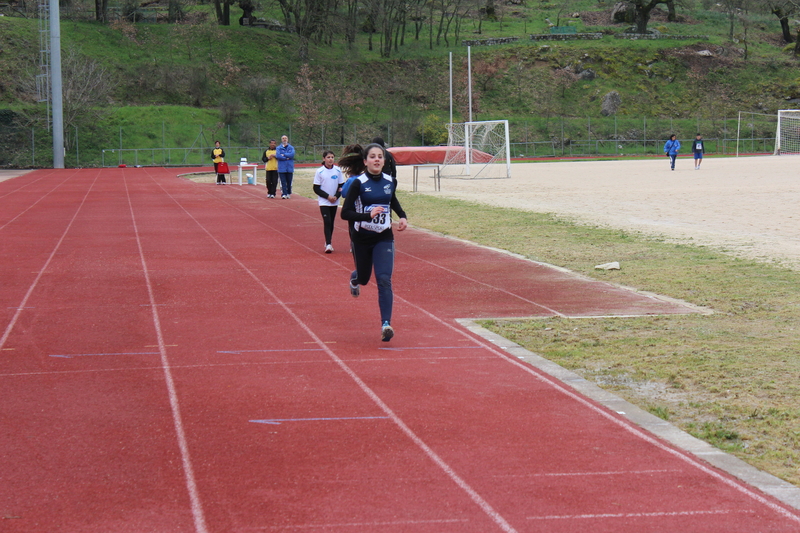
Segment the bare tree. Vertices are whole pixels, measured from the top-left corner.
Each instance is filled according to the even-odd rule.
[[[323,28],[329,21],[335,11],[336,3],[325,0],[277,0],[285,19],[286,26],[296,32],[299,38],[299,57],[304,60],[308,58],[308,49],[310,41],[321,34]]]
[[[783,38],[786,43],[791,43],[795,42],[791,30],[789,23],[789,17],[796,15],[800,10],[800,2],[797,0],[766,0],[766,5],[770,12],[779,18]]]
[[[111,97],[117,86],[117,82],[108,70],[97,62],[81,54],[78,49],[72,46],[65,48],[62,58],[62,81],[63,122],[66,130],[80,123],[89,123],[96,122],[98,118],[104,114],[111,102]],[[36,79],[33,75],[23,85],[24,90],[32,94],[36,94]]]
[[[649,22],[652,10],[659,4],[665,4],[669,10],[669,21],[675,21],[677,17],[675,11],[675,4],[682,4],[681,0],[629,0],[634,9],[634,14],[637,33],[643,34],[647,32],[647,26]]]
[[[95,19],[99,22],[108,22],[108,0],[95,0]]]

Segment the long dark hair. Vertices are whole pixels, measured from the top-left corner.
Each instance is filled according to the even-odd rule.
[[[364,162],[364,156],[366,152],[363,149],[360,144],[353,144],[345,147],[343,154],[338,163],[338,165],[347,176],[354,176],[362,174],[366,169]]]

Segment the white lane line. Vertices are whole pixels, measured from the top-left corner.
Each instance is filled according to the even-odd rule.
[[[655,470],[630,470],[626,471],[580,472],[563,472],[541,473],[512,474],[504,475],[498,475],[492,476],[499,478],[512,478],[535,477],[579,477],[604,476],[627,475],[649,475],[657,473],[680,473],[684,472],[683,470],[671,469],[659,469]]]
[[[171,365],[171,369],[194,369],[245,366],[277,366],[331,364],[335,363],[328,358],[323,360],[262,361],[251,361],[224,363],[214,363]],[[137,367],[122,367],[118,368],[61,370],[11,373],[0,374],[0,377],[16,377],[90,373],[107,372],[133,372],[138,371],[161,370],[162,367],[135,366]],[[347,359],[346,362],[354,363],[369,362],[383,362],[390,363],[453,360],[496,360],[496,356],[452,357],[418,357],[405,359],[391,358],[377,358]],[[155,352],[155,356],[161,352]]]
[[[697,510],[695,511],[675,511],[653,512],[625,513],[602,513],[596,514],[562,515],[534,516],[527,517],[528,520],[590,520],[616,518],[635,518],[642,517],[646,518],[659,517],[673,517],[686,516],[709,515],[719,515],[735,513],[755,514],[754,510]]]
[[[391,526],[409,526],[433,524],[441,524],[464,523],[470,521],[466,519],[433,519],[431,520],[408,520],[363,522],[341,523],[300,524],[296,525],[276,526],[272,526],[257,528],[246,528],[247,531],[264,530],[282,530],[293,529],[297,530],[308,529],[351,528],[359,528],[363,531],[366,528],[371,528]]]
[[[286,303],[279,299],[275,293],[251,270],[228,249],[158,182],[156,182],[162,189],[208,236],[214,242],[281,307],[314,342],[324,350],[329,356],[357,385],[401,430],[414,443],[459,487],[463,490],[476,505],[502,530],[508,533],[517,532],[488,502],[463,479],[398,416],[351,368],[328,347],[296,313],[292,311]]]
[[[28,207],[9,220],[0,227],[0,231],[31,209],[37,204],[60,187],[73,176],[71,176],[58,185],[50,189],[41,197]],[[13,191],[10,191],[6,194],[0,197],[2,199],[32,184],[45,178],[47,176],[43,176],[24,185]]]
[[[194,474],[192,463],[180,412],[180,405],[171,370],[165,342],[155,299],[153,287],[149,274],[128,185],[127,179],[123,176],[126,194],[128,201],[132,223],[136,239],[151,307],[153,322],[157,337],[163,372],[167,388],[171,410],[184,470],[185,480],[190,500],[192,516],[197,533],[208,533],[202,505]]]
[[[576,392],[561,382],[536,370],[526,363],[522,362],[498,349],[497,347],[446,321],[434,314],[400,297],[395,296],[396,299],[428,316],[434,321],[439,323],[467,338],[474,340],[486,348],[489,352],[494,354],[576,401],[640,439],[681,460],[693,467],[713,477],[746,496],[762,504],[785,517],[800,524],[800,516],[773,502],[743,483],[723,475],[682,450],[674,449],[643,430],[634,426],[626,419],[620,418]]]
[[[11,333],[23,310],[27,307],[27,303],[42,277],[45,273],[75,221],[99,177],[99,172],[90,186],[55,246],[26,293],[0,339],[0,349],[2,349],[7,341]]]
[[[509,291],[470,277],[433,262],[423,259],[398,249],[398,253],[443,270],[455,276],[460,277],[469,281],[506,294],[512,297],[534,306],[541,308],[557,316],[566,318],[566,315],[558,311]],[[250,213],[227,202],[224,202],[265,226],[269,227],[266,223],[256,218]],[[293,241],[310,250],[312,249],[306,245],[292,238]],[[302,211],[292,210],[301,215],[312,218]],[[259,198],[261,197],[247,191],[243,191],[249,195]],[[534,263],[541,266],[543,265],[552,268],[552,266],[541,263]],[[282,233],[280,234],[288,237],[288,235]],[[284,207],[282,203],[280,207]],[[484,246],[480,248],[486,249]]]

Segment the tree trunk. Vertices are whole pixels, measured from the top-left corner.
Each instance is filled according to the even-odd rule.
[[[107,22],[108,18],[108,11],[107,13],[108,4],[107,0],[95,0],[96,18],[97,22]]]
[[[637,33],[642,34],[646,34],[650,16],[651,7],[642,7],[636,9],[636,17],[635,21],[636,23]]]
[[[800,54],[800,29],[798,29],[797,32],[797,37],[795,43],[794,51],[793,53],[795,58],[797,58]]]
[[[668,21],[671,22],[676,22],[677,20],[676,10],[674,2],[674,0],[669,0],[666,2],[668,9]]]
[[[182,7],[179,0],[169,0],[168,5],[168,23],[175,23],[179,21],[182,17]]]
[[[794,38],[792,36],[790,26],[788,20],[788,16],[784,15],[780,20],[782,31],[783,37],[786,43],[790,43],[794,42]]]

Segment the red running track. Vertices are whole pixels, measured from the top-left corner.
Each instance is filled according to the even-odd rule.
[[[794,510],[652,436],[459,326],[455,318],[506,316],[683,313],[687,308],[499,253],[411,229],[397,236],[395,339],[380,343],[376,290],[370,284],[355,301],[346,287],[351,261],[344,224],[338,220],[333,255],[322,254],[322,226],[316,203],[308,199],[267,200],[262,188],[197,184],[176,177],[176,169],[133,169],[38,171],[0,184],[1,409],[0,531],[9,532],[249,532],[254,531],[411,532],[648,532],[787,532],[800,530],[800,518]]]

